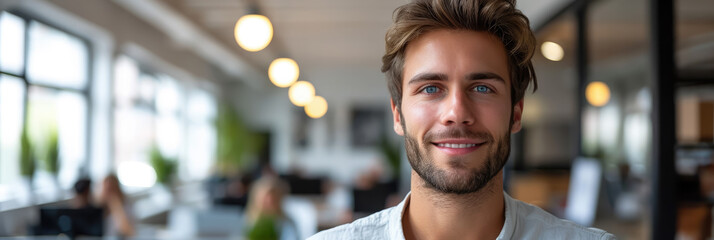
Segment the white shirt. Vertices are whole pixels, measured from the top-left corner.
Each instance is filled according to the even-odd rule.
[[[583,227],[572,222],[558,218],[537,207],[512,198],[504,192],[505,206],[505,222],[497,240],[517,239],[615,239],[614,235],[599,229]],[[401,220],[404,212],[406,203],[410,196],[408,195],[399,205],[381,211],[347,224],[323,231],[307,239],[309,240],[334,239],[346,240],[359,239],[384,239],[401,240],[405,239],[402,228]]]

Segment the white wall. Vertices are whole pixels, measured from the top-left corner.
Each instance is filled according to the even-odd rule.
[[[234,88],[228,93],[236,104],[249,125],[257,129],[272,131],[273,136],[272,149],[273,162],[278,171],[285,171],[295,165],[309,174],[328,175],[341,182],[348,183],[369,167],[383,162],[381,153],[377,149],[353,148],[350,142],[350,117],[352,106],[372,106],[385,109],[385,128],[395,139],[399,137],[392,131],[391,112],[389,106],[389,96],[384,76],[376,66],[372,69],[358,69],[347,66],[327,66],[315,71],[302,74],[301,80],[307,80],[315,85],[317,94],[324,97],[328,103],[328,111],[325,117],[316,120],[310,119],[307,126],[296,126],[295,119],[300,116],[294,113],[304,114],[303,110],[291,104],[288,98],[288,89],[279,88],[274,86],[258,91],[254,89]],[[299,127],[307,127],[309,143],[306,149],[300,149],[294,141],[294,130]],[[347,80],[351,84],[345,85],[343,80]],[[365,79],[356,76],[371,76]],[[374,59],[377,64],[380,60]]]

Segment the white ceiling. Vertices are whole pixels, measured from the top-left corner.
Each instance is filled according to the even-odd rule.
[[[194,30],[181,32],[180,28],[194,27],[211,39],[191,40],[177,39],[184,42],[199,44],[208,41],[219,46],[231,54],[222,57],[210,56],[217,66],[235,64],[247,65],[258,74],[266,72],[270,62],[276,57],[290,57],[296,60],[301,68],[301,79],[309,80],[317,76],[335,79],[342,79],[338,75],[326,77],[323,71],[328,68],[333,69],[350,69],[351,74],[363,75],[372,78],[379,72],[384,46],[384,34],[391,23],[393,9],[410,1],[408,0],[281,0],[264,0],[256,1],[259,11],[270,18],[275,30],[273,41],[266,49],[256,53],[247,52],[239,48],[233,38],[233,27],[239,17],[248,13],[248,0],[114,0],[133,6],[127,8],[133,12],[142,11],[156,13],[144,18],[158,28],[167,31],[167,35],[188,38],[199,33]],[[538,25],[554,12],[572,0],[520,0],[517,5],[531,20],[533,26]],[[253,74],[244,74],[239,78],[252,86],[265,87],[270,86],[266,77]],[[234,59],[220,60],[234,56]],[[360,75],[351,78],[360,79]]]
[[[273,41],[265,50],[255,53],[244,51],[234,42],[233,31],[234,25],[238,18],[247,13],[247,0],[113,0],[117,2],[131,3],[130,11],[151,13],[143,18],[176,39],[184,42],[225,71],[249,86],[266,90],[275,90],[266,77],[269,63],[276,57],[291,57],[297,61],[301,69],[300,79],[313,82],[319,94],[333,104],[335,100],[346,101],[363,101],[367,99],[388,99],[383,75],[379,71],[384,47],[384,34],[392,22],[392,10],[410,0],[256,0],[261,13],[269,17],[274,25],[275,33]],[[649,36],[648,18],[649,0],[613,0],[595,2],[589,11],[590,57],[595,63],[602,62],[617,64],[622,61],[610,61],[629,56],[638,56],[648,52]],[[538,101],[543,106],[562,104],[563,92],[573,92],[575,81],[573,56],[575,28],[573,14],[566,14],[539,33],[540,40],[549,40],[561,43],[571,59],[558,63],[545,63],[536,54],[536,60],[540,91],[531,96],[531,109],[538,109]],[[678,61],[682,64],[712,69],[714,62],[711,51],[701,51],[702,43],[714,46],[714,19],[710,13],[714,11],[714,0],[678,0],[678,49],[685,49],[679,55]],[[529,17],[532,26],[538,26],[573,0],[519,0],[517,6]],[[540,117],[529,117],[531,119],[567,118],[574,115],[574,107],[562,106],[553,108],[555,112],[543,110]],[[700,41],[693,41],[701,38],[702,34],[708,32],[710,37]],[[623,70],[632,66],[622,65]]]

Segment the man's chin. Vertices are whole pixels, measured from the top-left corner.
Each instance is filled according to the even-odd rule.
[[[450,172],[465,172],[472,173],[478,169],[475,169],[482,165],[486,162],[485,156],[481,156],[476,153],[466,155],[458,156],[447,155],[445,154],[432,154],[431,159],[436,160],[433,162],[439,169]]]

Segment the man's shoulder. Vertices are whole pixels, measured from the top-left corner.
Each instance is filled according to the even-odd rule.
[[[366,217],[358,219],[350,223],[342,225],[326,230],[322,231],[307,239],[310,240],[333,239],[340,240],[367,239],[388,239],[390,234],[389,230],[390,226],[390,217],[393,213],[393,211],[399,211],[395,206],[370,215]]]
[[[562,239],[616,239],[613,235],[603,230],[595,228],[589,228],[564,219],[559,218],[547,212],[540,208],[512,198],[516,219],[513,239],[519,239],[523,237],[528,238],[529,236],[552,237],[556,237]]]

